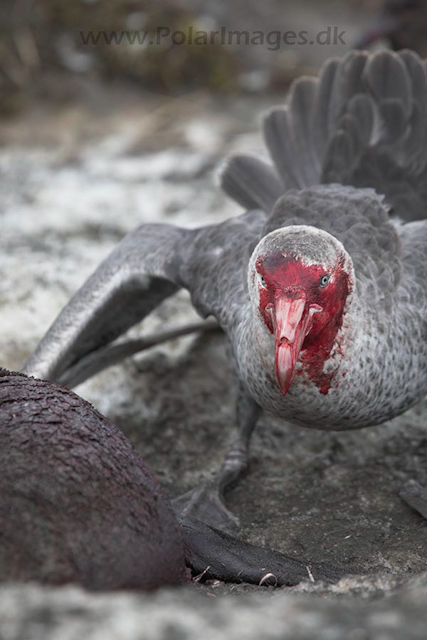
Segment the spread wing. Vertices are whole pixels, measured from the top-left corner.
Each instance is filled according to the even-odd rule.
[[[23,367],[22,372],[36,377],[73,384],[67,377],[67,373],[86,356],[102,349],[146,316],[166,298],[173,294],[183,285],[179,272],[188,255],[194,232],[165,225],[144,225],[128,235],[77,292],[60,314]]]
[[[159,224],[144,225],[129,233],[77,292],[60,314],[21,370],[28,375],[56,381],[69,386],[75,386],[104,368],[119,361],[137,351],[174,336],[200,329],[201,325],[193,325],[157,336],[152,342],[137,341],[115,344],[115,340],[144,318],[165,299],[183,287],[190,292],[194,306],[203,317],[214,316],[225,331],[231,331],[247,301],[246,284],[246,269],[252,247],[258,242],[265,219],[263,212],[251,212],[217,225],[191,230]]]

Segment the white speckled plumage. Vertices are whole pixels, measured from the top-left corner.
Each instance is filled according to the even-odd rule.
[[[239,377],[256,402],[267,410],[303,426],[325,429],[359,428],[380,423],[408,409],[425,395],[427,380],[427,75],[425,63],[410,52],[355,53],[327,63],[318,78],[301,79],[294,85],[286,106],[271,110],[265,118],[265,137],[274,166],[246,156],[237,156],[226,162],[221,185],[249,212],[218,225],[188,231],[166,225],[145,225],[130,233],[65,308],[23,369],[27,374],[59,380],[77,360],[111,342],[180,287],[189,289],[195,307],[203,317],[213,315],[230,338]],[[327,238],[344,250],[354,288],[346,303],[343,323],[324,369],[331,374],[331,388],[324,394],[303,372],[297,374],[286,397],[281,394],[274,374],[274,339],[262,327],[254,298],[247,283],[253,273],[254,259],[267,236],[278,250],[291,244],[307,264],[328,262]]]

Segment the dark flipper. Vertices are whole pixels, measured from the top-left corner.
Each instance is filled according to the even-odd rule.
[[[427,520],[427,489],[426,489],[413,480],[409,480],[402,488],[399,493],[400,497],[411,507]]]
[[[246,583],[269,586],[292,586],[304,581],[324,581],[330,583],[335,583],[342,577],[343,572],[336,568],[325,563],[313,563],[289,557],[279,552],[255,546],[245,542],[238,540],[191,517],[179,517],[178,520],[182,528],[186,552],[187,563],[191,568],[194,575],[203,574],[203,579],[216,579],[226,582]]]

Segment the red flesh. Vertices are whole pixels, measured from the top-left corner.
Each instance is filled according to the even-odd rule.
[[[294,359],[299,359],[303,366],[303,370],[311,381],[315,383],[321,393],[326,394],[331,386],[333,373],[323,373],[324,364],[329,357],[342,324],[345,304],[351,288],[348,274],[343,270],[343,264],[338,264],[329,272],[319,265],[306,266],[302,261],[279,253],[268,256],[265,260],[257,259],[256,270],[263,276],[266,287],[259,286],[260,303],[259,310],[269,331],[276,334],[276,375],[277,373],[277,361],[280,345],[277,330],[278,323],[283,327],[282,309],[295,308],[295,301],[306,299],[305,310],[300,322],[300,329],[305,332],[302,344]],[[293,362],[293,369],[289,374],[289,386],[279,384],[284,396],[292,382],[296,362]],[[328,273],[331,275],[329,282],[323,289],[320,285],[321,278]],[[309,310],[321,309],[308,320]],[[291,355],[281,355],[283,361],[290,361]],[[294,330],[292,325],[283,331]],[[296,315],[297,319],[301,316],[300,310]]]

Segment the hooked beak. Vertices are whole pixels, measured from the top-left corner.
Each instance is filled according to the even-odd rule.
[[[276,299],[274,314],[275,344],[275,366],[276,376],[282,395],[286,395],[292,383],[295,373],[296,363],[306,336],[311,329],[313,316],[316,312],[322,311],[321,306],[314,304],[308,306],[305,292],[295,297],[281,296]]]

